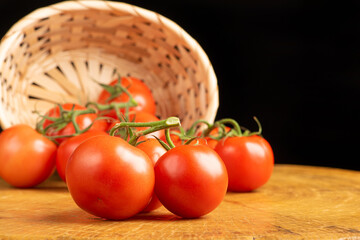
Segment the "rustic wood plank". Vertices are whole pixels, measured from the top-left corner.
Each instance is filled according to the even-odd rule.
[[[65,184],[58,180],[52,179],[33,189],[13,189],[0,179],[0,239],[150,239],[360,239],[360,172],[354,171],[327,168],[290,165],[276,165],[273,175],[268,183],[257,191],[249,193],[228,193],[223,202],[217,209],[208,215],[198,219],[186,220],[176,217],[165,209],[161,208],[151,213],[138,215],[130,219],[122,221],[109,221],[94,217],[84,212],[76,206],[68,192]]]

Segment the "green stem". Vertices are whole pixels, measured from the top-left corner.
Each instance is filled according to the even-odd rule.
[[[133,145],[135,145],[137,140],[140,136],[143,136],[157,131],[174,127],[178,127],[181,125],[180,122],[179,118],[175,117],[170,117],[166,119],[158,121],[150,122],[122,122],[118,123],[110,130],[109,135],[113,137],[115,133],[118,129],[123,128],[149,127],[148,128],[142,131],[136,132],[130,137],[129,143]]]
[[[222,119],[216,122],[214,125],[217,124],[228,124],[232,125],[236,135],[238,136],[242,136],[243,135],[241,129],[240,125],[233,119],[229,118],[224,118],[226,119]]]
[[[258,130],[257,132],[253,132],[249,134],[249,136],[256,135],[261,135],[262,133],[262,127],[260,122],[257,118],[257,117],[254,116],[253,118],[256,122],[258,126]]]
[[[210,124],[206,130],[202,133],[202,137],[206,137],[209,136],[210,132],[217,127],[219,127],[217,123],[213,123],[215,124]]]
[[[212,127],[212,123],[211,125],[208,121],[200,119],[201,120],[198,120],[194,122],[186,133],[186,135],[190,136],[194,136],[195,135],[196,127],[200,124],[205,124],[207,125],[207,129],[211,128]]]
[[[111,110],[113,109],[117,110],[122,108],[131,107],[135,107],[138,105],[135,99],[131,98],[130,98],[128,102],[112,102],[108,104],[102,104],[95,102],[88,102],[86,105],[86,107],[92,106],[96,107],[99,111]]]
[[[175,146],[173,142],[172,141],[170,131],[171,130],[167,129],[165,131],[165,135],[167,143],[169,144],[170,148],[174,148]]]
[[[36,131],[43,135],[45,135],[45,134],[44,130],[43,125],[45,121],[45,118],[40,115],[38,115],[42,117],[41,118],[39,122],[38,120],[35,127]]]
[[[45,135],[48,130],[52,128],[57,128],[61,129],[66,126],[69,122],[72,122],[76,133],[81,132],[81,131],[76,121],[76,117],[80,115],[87,114],[96,113],[96,109],[75,110],[74,111],[74,107],[70,110],[64,110],[61,105],[58,105],[60,113],[60,117],[51,117],[44,115],[39,115],[41,119],[36,125],[36,130],[42,134]],[[46,119],[52,122],[45,128],[43,128],[43,125]]]
[[[118,119],[122,119],[122,114],[120,111],[120,109],[125,109],[125,115],[128,116],[127,113],[129,112],[129,108],[132,107],[136,107],[138,104],[135,99],[133,99],[130,95],[129,101],[127,102],[113,102],[106,104],[102,104],[94,102],[90,102],[86,104],[87,107],[92,105],[92,106],[96,107],[99,111],[105,111],[114,110]]]
[[[131,80],[128,87],[125,87],[122,85],[121,80],[122,80],[120,74],[118,74],[118,78],[116,84],[112,85],[110,85],[102,83],[99,82],[94,79],[92,80],[98,84],[106,91],[110,94],[109,98],[108,98],[104,101],[107,103],[109,103],[116,98],[120,96],[124,93],[130,98],[130,100],[132,99],[132,95],[131,94],[128,90],[127,88],[129,88],[131,85]]]
[[[81,115],[86,114],[96,113],[95,109],[93,109],[89,108],[91,109],[81,110],[77,110],[70,113],[72,113],[71,116],[71,121],[74,127],[75,131],[75,133],[81,133],[83,130],[81,130],[77,122],[76,121],[77,116]],[[92,123],[89,127],[84,129],[84,130],[90,128],[92,125]]]

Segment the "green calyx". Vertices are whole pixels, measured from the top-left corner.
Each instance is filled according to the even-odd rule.
[[[92,123],[87,127],[85,129],[81,129],[76,121],[77,117],[84,114],[92,114],[97,113],[95,109],[88,108],[83,110],[75,110],[75,103],[70,110],[65,110],[60,103],[56,105],[59,109],[59,117],[51,117],[46,115],[42,115],[36,111],[33,112],[39,115],[40,119],[36,124],[36,130],[43,135],[51,140],[57,144],[56,139],[70,137],[78,135],[87,131],[92,127],[93,123]],[[74,127],[75,133],[70,135],[66,135],[48,136],[47,134],[50,129],[57,131],[60,131],[68,125],[71,122]],[[44,128],[44,122],[48,120],[52,122]]]
[[[117,81],[115,85],[111,85],[100,83],[94,80],[97,83],[106,91],[111,95],[105,100],[105,104],[101,104],[96,102],[90,102],[85,105],[88,106],[92,106],[96,107],[99,111],[109,111],[114,110],[116,114],[118,119],[121,119],[122,113],[121,115],[121,111],[123,108],[125,113],[128,113],[130,108],[138,106],[138,104],[126,87],[123,86],[121,82],[121,78],[119,74]],[[123,94],[126,94],[129,98],[128,102],[123,102],[111,101]]]
[[[111,102],[114,99],[118,97],[124,93],[128,95],[130,98],[131,94],[128,92],[127,88],[122,85],[121,81],[122,79],[120,75],[119,74],[117,80],[116,84],[112,85],[105,84],[97,82],[102,88],[110,94],[110,96],[104,101],[107,103]]]

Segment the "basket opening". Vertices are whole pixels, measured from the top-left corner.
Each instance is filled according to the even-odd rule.
[[[157,115],[161,118],[172,116],[179,117],[184,128],[190,126],[192,120],[200,118],[212,121],[215,117],[218,104],[218,95],[215,75],[211,65],[201,47],[177,25],[161,16],[146,10],[126,4],[111,2],[111,8],[106,1],[99,1],[108,6],[98,9],[94,6],[86,8],[86,2],[78,1],[68,1],[64,6],[74,5],[74,9],[66,9],[49,6],[51,14],[45,17],[42,11],[41,17],[37,18],[36,13],[30,14],[21,25],[20,34],[15,35],[15,31],[10,31],[5,39],[12,42],[1,46],[0,53],[5,51],[0,70],[0,76],[2,91],[2,106],[0,110],[4,110],[0,117],[5,128],[22,120],[34,126],[35,117],[31,111],[36,107],[40,111],[46,112],[54,103],[73,102],[84,104],[88,101],[96,99],[101,89],[93,79],[99,82],[108,83],[115,78],[118,72],[124,76],[133,76],[143,80],[151,89],[156,101]],[[7,111],[10,101],[12,106],[20,111],[11,112]],[[21,109],[31,110],[25,112],[21,118],[14,117],[22,113]],[[25,24],[27,19],[34,20]],[[8,119],[7,115],[15,115]]]

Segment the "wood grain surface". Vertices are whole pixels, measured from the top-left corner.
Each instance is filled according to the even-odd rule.
[[[58,180],[52,179],[33,189],[14,189],[0,179],[0,239],[153,239],[356,239],[360,240],[360,172],[346,170],[316,167],[289,165],[276,165],[274,172],[269,182],[259,190],[249,193],[228,193],[220,206],[213,212],[201,218],[189,220],[179,218],[170,213],[163,207],[151,213],[138,215],[130,219],[122,221],[107,221],[90,215],[78,208],[68,192],[65,184]]]

